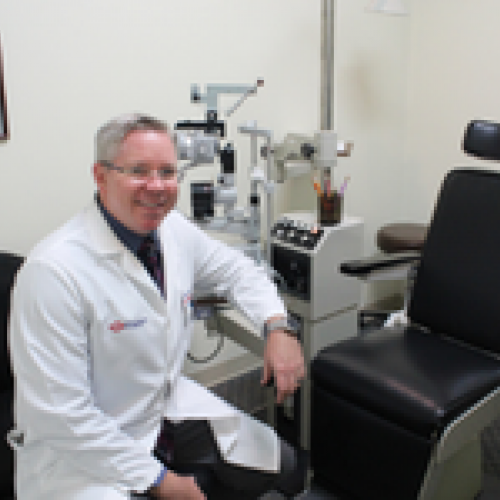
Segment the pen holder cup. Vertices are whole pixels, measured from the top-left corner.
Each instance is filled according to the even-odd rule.
[[[342,219],[343,196],[334,191],[329,194],[323,194],[318,197],[318,210],[319,216],[318,218],[321,225],[335,225],[340,223]]]

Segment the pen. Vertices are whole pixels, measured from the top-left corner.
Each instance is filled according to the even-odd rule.
[[[342,196],[345,190],[350,179],[350,176],[346,176],[338,192],[339,196]]]
[[[320,186],[316,178],[315,177],[313,184],[315,191],[319,194],[317,195],[322,196],[322,191]]]

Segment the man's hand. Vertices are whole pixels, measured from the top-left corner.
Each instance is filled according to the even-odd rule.
[[[156,487],[151,489],[150,493],[153,497],[162,500],[206,500],[205,496],[198,486],[194,478],[190,476],[181,476],[170,470],[168,470],[160,484]]]
[[[305,375],[304,360],[301,347],[299,341],[284,330],[272,330],[268,336],[264,353],[264,364],[263,377],[261,382],[264,386],[269,381],[270,377],[274,374],[277,391],[277,401],[280,405],[286,397],[294,392]]]

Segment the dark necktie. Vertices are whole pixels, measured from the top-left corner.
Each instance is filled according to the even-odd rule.
[[[164,277],[161,254],[155,243],[154,239],[150,236],[145,237],[140,246],[137,254],[139,258],[144,265],[162,293],[163,295],[164,287]]]

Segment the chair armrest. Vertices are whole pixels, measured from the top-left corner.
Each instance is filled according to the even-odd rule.
[[[367,280],[373,279],[373,276],[395,269],[399,270],[402,268],[407,269],[418,261],[421,253],[413,251],[400,252],[388,254],[382,254],[362,259],[358,259],[341,263],[339,269],[342,274]],[[395,279],[388,275],[385,279]]]

